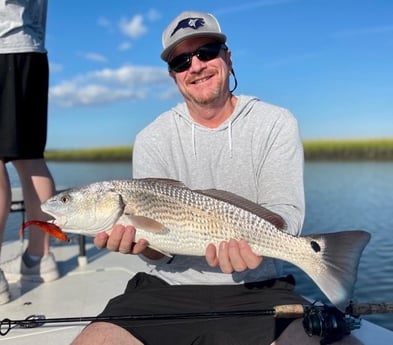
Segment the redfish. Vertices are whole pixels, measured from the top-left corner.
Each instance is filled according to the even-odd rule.
[[[346,231],[297,237],[285,232],[285,222],[280,216],[253,202],[231,193],[218,190],[191,190],[180,182],[166,179],[129,179],[98,182],[64,191],[46,201],[42,206],[42,210],[55,218],[53,222],[65,232],[92,236],[102,231],[110,232],[114,224],[132,225],[137,229],[136,236],[147,240],[150,247],[166,254],[176,254],[204,256],[207,245],[212,243],[218,246],[221,241],[232,239],[246,240],[256,254],[287,261],[299,267],[310,277],[333,304],[342,309],[349,303],[356,280],[359,261],[363,250],[369,241],[370,233],[360,230]]]

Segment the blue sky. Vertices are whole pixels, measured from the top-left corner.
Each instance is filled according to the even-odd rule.
[[[159,55],[161,51],[161,33],[168,23],[180,12],[191,9],[212,12],[220,21],[222,30],[226,34],[239,84],[235,94],[248,94],[257,96],[264,101],[290,109],[297,118],[303,139],[393,137],[393,0],[252,0],[235,1],[221,0],[176,1],[128,0],[101,1],[91,0],[49,0],[46,44],[50,62],[49,121],[47,149],[101,147],[132,144],[137,132],[161,113],[182,100]]]

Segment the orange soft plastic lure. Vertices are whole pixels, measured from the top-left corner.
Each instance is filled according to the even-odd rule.
[[[43,221],[33,220],[29,220],[31,221],[23,222],[20,231],[20,235],[23,239],[25,227],[26,228],[33,225],[34,225],[58,239],[64,241],[69,242],[70,240],[64,232],[56,225],[52,223]]]

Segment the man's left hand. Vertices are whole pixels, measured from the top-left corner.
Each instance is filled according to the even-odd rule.
[[[262,257],[257,255],[252,252],[251,248],[247,242],[243,240],[238,241],[233,239],[221,242],[217,251],[216,245],[211,244],[207,247],[205,256],[208,264],[212,267],[219,266],[224,273],[241,272],[247,269],[254,269],[260,265],[262,261]]]

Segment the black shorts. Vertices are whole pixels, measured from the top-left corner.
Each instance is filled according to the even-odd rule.
[[[0,54],[0,159],[7,161],[18,159],[32,159],[43,158],[47,137],[48,82],[49,76],[47,53],[16,53],[14,54]]]
[[[294,284],[293,277],[241,285],[169,285],[159,278],[143,273],[138,273],[129,282],[123,295],[113,298],[108,304],[100,316],[109,318],[112,316],[193,313],[243,311],[270,309],[277,305],[288,304],[309,304],[293,292]],[[217,318],[200,318],[148,320],[114,320],[107,321],[123,327],[146,345],[164,345],[168,344],[185,345],[207,344],[212,345],[256,345],[271,344],[294,319],[275,318],[271,316],[250,316],[229,316]]]

